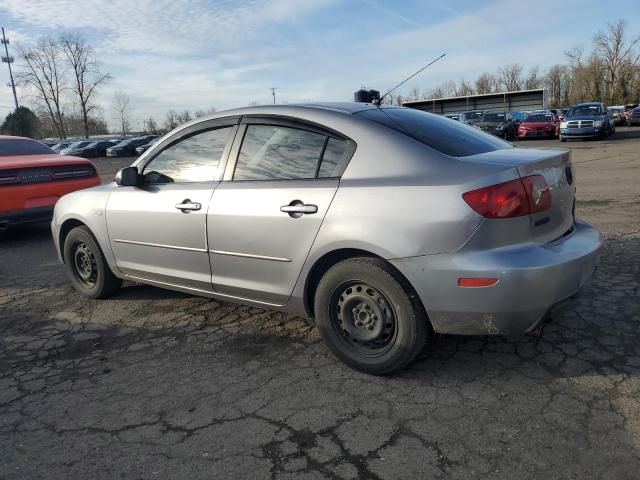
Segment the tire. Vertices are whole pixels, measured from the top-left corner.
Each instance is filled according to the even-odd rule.
[[[429,331],[428,320],[420,303],[410,286],[403,286],[403,281],[399,280],[391,267],[379,258],[357,257],[342,261],[330,268],[319,281],[314,300],[316,322],[324,341],[337,358],[356,370],[373,375],[386,375],[401,370],[414,360],[426,343]]]
[[[566,142],[566,138],[561,135],[559,135],[559,138],[560,142]]]
[[[94,299],[108,297],[120,288],[122,280],[114,276],[106,261],[102,251],[90,230],[86,226],[73,228],[64,239],[63,254],[66,272],[76,290],[84,296]]]

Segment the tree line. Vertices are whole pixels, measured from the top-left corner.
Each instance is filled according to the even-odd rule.
[[[547,91],[549,108],[565,107],[587,101],[602,101],[610,105],[637,103],[640,96],[640,35],[630,38],[627,34],[627,26],[624,20],[619,20],[593,36],[590,51],[586,52],[584,47],[576,47],[564,53],[568,61],[563,64],[555,64],[542,75],[537,65],[526,70],[524,66],[518,63],[501,66],[495,73],[483,72],[473,81],[462,80],[458,82],[449,81],[435,87],[423,89],[414,86],[407,94],[391,94],[385,99],[385,103],[400,105],[404,102],[449,97],[543,88]]]
[[[406,101],[543,88],[547,91],[548,105],[553,108],[564,107],[586,101],[602,101],[610,105],[639,102],[640,94],[640,34],[630,39],[625,20],[619,20],[592,36],[589,52],[582,46],[565,52],[566,63],[554,65],[542,74],[537,66],[527,69],[519,63],[505,65],[492,72],[483,72],[474,80],[449,81],[430,89],[415,87],[405,94],[389,94],[384,102],[399,105]],[[97,95],[102,86],[113,78],[110,73],[105,73],[93,47],[80,35],[64,34],[57,37],[43,37],[34,45],[19,49],[20,67],[16,76],[19,84],[26,89],[26,98],[34,110],[20,108],[5,119],[2,130],[12,134],[11,126],[30,124],[29,129],[20,131],[35,131],[34,136],[64,138],[108,133],[107,124],[96,102]],[[215,108],[193,112],[169,110],[161,121],[150,116],[142,121],[143,133],[162,134],[187,121],[215,112]],[[124,135],[131,131],[133,109],[130,96],[125,91],[116,91],[113,95],[111,109],[120,133]]]
[[[142,123],[143,129],[141,133],[159,135],[167,132],[186,122],[217,112],[215,106],[207,109],[199,109],[191,113],[188,109],[181,112],[172,109],[167,112],[163,121],[158,121],[153,117],[148,117],[144,119]],[[130,97],[125,91],[116,91],[113,96],[112,103],[112,109],[119,128],[119,133],[126,135],[131,130],[132,116],[133,110]]]

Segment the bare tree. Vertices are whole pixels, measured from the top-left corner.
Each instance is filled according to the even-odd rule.
[[[172,130],[178,126],[180,122],[179,123],[178,113],[173,110],[169,110],[166,115],[164,125],[165,129],[168,131]]]
[[[126,135],[130,127],[131,108],[129,95],[122,91],[116,91],[113,96],[112,103],[112,107],[114,114],[114,118],[116,118],[118,122],[122,135]]]
[[[159,129],[157,123],[154,118],[150,117],[148,119],[144,120],[143,125],[143,127],[146,133],[152,134],[154,135],[158,134]]]
[[[68,34],[60,37],[59,43],[70,68],[73,78],[73,85],[71,88],[83,119],[85,139],[89,137],[89,115],[96,107],[94,100],[95,95],[98,87],[112,78],[110,74],[100,72],[100,64],[97,60],[93,49],[80,35],[75,35]]]
[[[458,86],[456,88],[456,93],[455,91],[456,96],[466,96],[473,95],[475,92],[473,87],[470,83],[466,82],[463,77],[460,82]]]
[[[487,94],[496,92],[498,88],[498,84],[497,80],[495,76],[489,73],[484,72],[478,77],[474,83],[475,87],[476,94]]]
[[[205,110],[203,109],[199,109],[194,112],[194,117],[196,118],[200,118],[214,113],[218,110],[214,107],[209,108]]]
[[[524,83],[522,77],[523,70],[523,66],[519,64],[512,64],[501,67],[498,72],[499,76],[499,81],[506,91],[514,91],[521,90]]]
[[[188,110],[184,110],[183,112],[177,115],[177,123],[180,124],[188,122],[192,120],[192,116]]]
[[[544,79],[544,85],[548,93],[549,102],[549,106],[553,108],[563,107],[569,105],[569,94],[571,82],[571,78],[569,70],[565,65],[558,65],[551,66]]]
[[[529,90],[538,89],[542,87],[543,83],[543,79],[539,75],[539,66],[535,66],[529,69],[529,73],[524,81],[524,89]]]
[[[66,138],[66,134],[63,109],[63,96],[67,86],[65,79],[65,69],[61,58],[62,54],[59,43],[51,38],[41,38],[35,46],[20,50],[20,55],[24,63],[22,70],[17,76],[20,83],[35,91],[34,98],[38,109],[46,112],[50,117],[59,138]]]
[[[598,32],[593,39],[595,55],[600,59],[607,77],[608,100],[613,104],[616,99],[616,94],[619,89],[619,80],[621,76],[624,65],[637,66],[640,59],[640,51],[635,51],[636,47],[640,41],[640,35],[627,41],[625,32],[626,24],[624,20],[620,19],[615,24],[609,24],[606,32]]]

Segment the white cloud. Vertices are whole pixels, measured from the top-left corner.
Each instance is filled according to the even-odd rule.
[[[394,5],[377,0],[362,0],[356,3],[338,0],[273,1],[239,0],[98,0],[3,0],[0,9],[15,21],[15,43],[31,41],[40,35],[74,28],[94,40],[106,69],[114,74],[115,80],[103,89],[99,101],[108,118],[112,92],[120,89],[130,93],[138,121],[151,115],[160,120],[168,109],[228,108],[246,105],[253,101],[268,103],[271,99],[269,87],[276,86],[279,101],[349,100],[361,84],[385,91],[444,51],[448,56],[402,88],[434,86],[446,80],[473,79],[482,71],[494,72],[500,65],[517,62],[529,67],[539,65],[544,69],[554,63],[564,61],[563,51],[579,43],[588,44],[593,33],[607,21],[616,19],[621,14],[596,0],[582,0],[580,10],[566,2],[541,0],[524,12],[519,3],[508,0],[469,4],[460,12],[445,2]],[[640,11],[624,8],[631,29],[640,22]],[[0,107],[10,104],[10,90],[0,92]]]

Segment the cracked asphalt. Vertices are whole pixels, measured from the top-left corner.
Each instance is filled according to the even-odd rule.
[[[640,273],[639,157],[640,130],[619,130],[619,138],[603,142],[569,143],[578,174],[578,215],[602,228],[606,241],[601,263],[592,287],[581,296],[575,309],[553,318],[540,335],[511,338],[435,336],[416,363],[400,375],[382,378],[356,373],[333,358],[321,341],[315,328],[301,318],[129,283],[113,298],[97,301],[83,299],[72,289],[56,259],[47,224],[12,230],[0,237],[0,479],[223,479],[472,479],[637,479],[640,466]],[[96,160],[107,181],[119,161]],[[525,147],[559,147],[558,142],[523,142]]]

